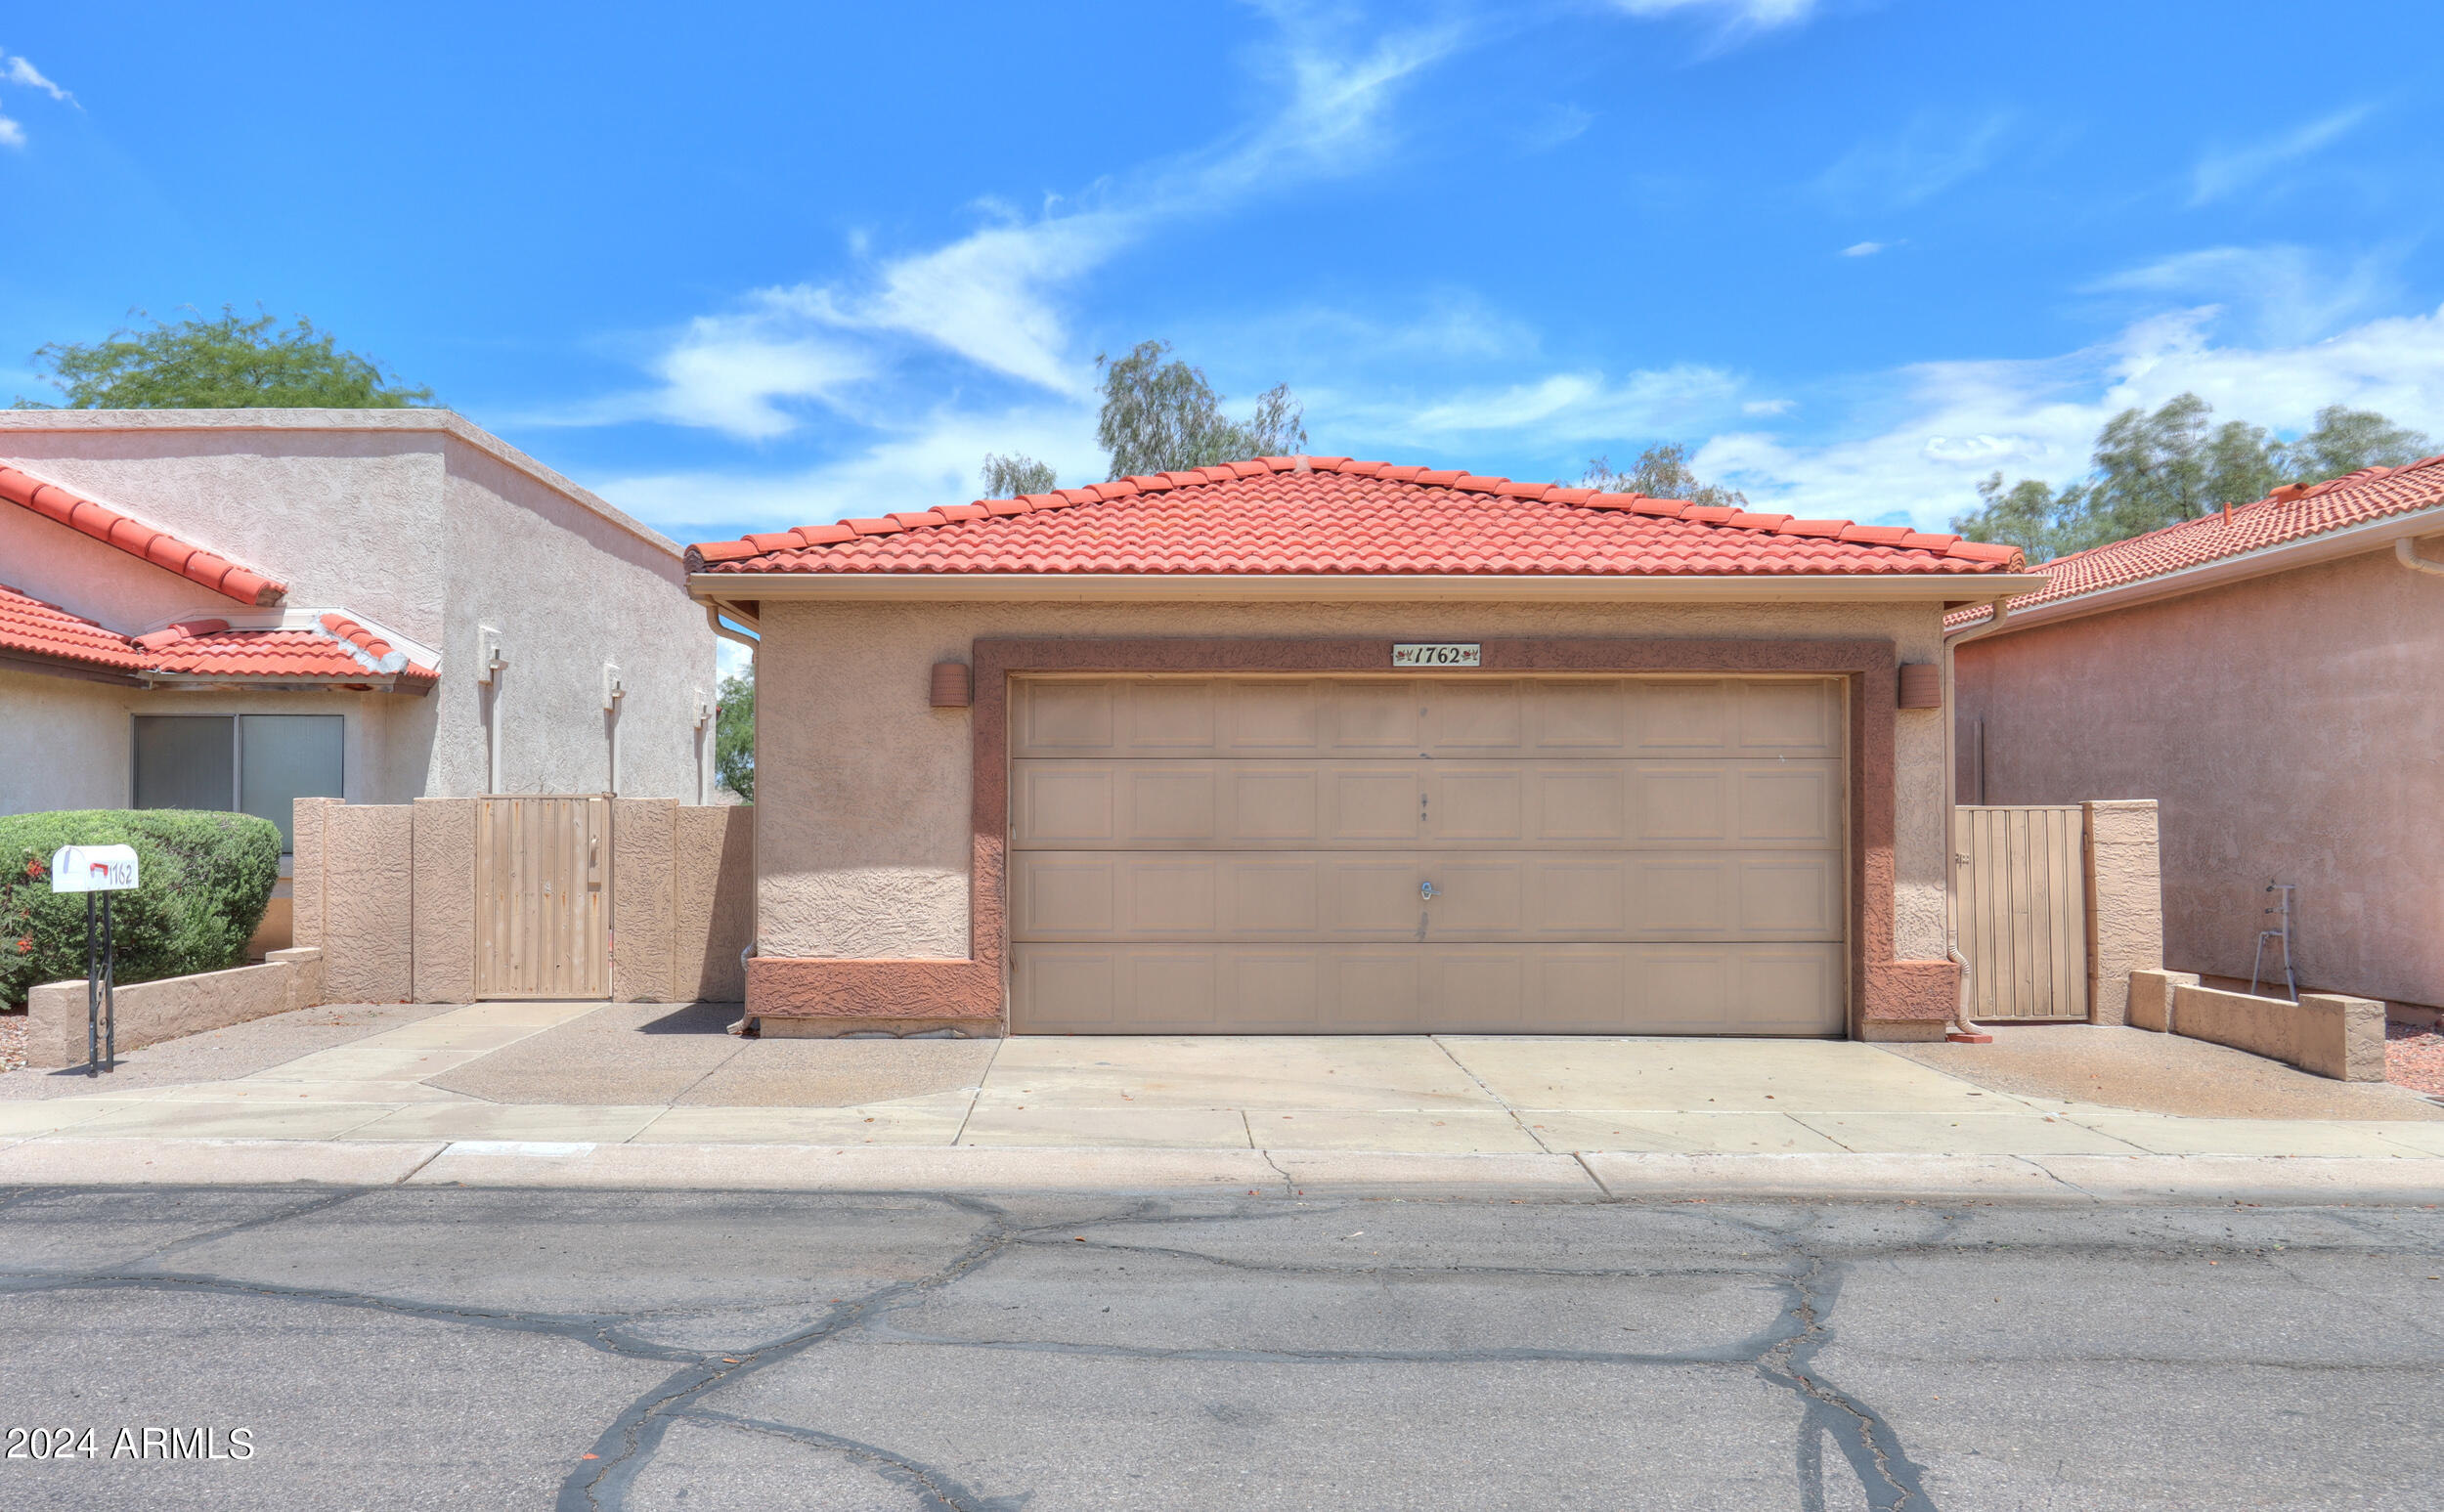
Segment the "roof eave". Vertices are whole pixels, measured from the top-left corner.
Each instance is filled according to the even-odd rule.
[[[2389,547],[2395,540],[2430,536],[2444,530],[2444,503],[2432,507],[2293,540],[2153,577],[2011,611],[2005,625],[1994,632],[1994,638],[2098,613],[2105,613]]]
[[[187,691],[234,690],[311,693],[360,691],[406,694],[420,697],[430,693],[438,680],[402,673],[342,674],[317,678],[276,674],[256,676],[222,673],[194,673],[152,671],[141,674],[140,685],[160,690]]]
[[[1431,599],[1464,601],[1833,601],[1986,602],[2042,588],[2045,579],[2031,574],[1867,574],[1687,576],[1205,574],[699,573],[689,579],[690,595],[705,601],[733,598],[820,600],[1177,601],[1368,601]]]
[[[106,666],[73,658],[44,656],[21,649],[0,649],[0,671],[18,671],[127,687],[143,687],[145,681],[134,673]]]

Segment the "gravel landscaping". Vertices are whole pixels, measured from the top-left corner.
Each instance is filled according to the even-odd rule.
[[[2444,1096],[2444,1035],[2433,1028],[2403,1023],[2390,1023],[2387,1027],[2387,1077],[2393,1083],[2430,1096]]]

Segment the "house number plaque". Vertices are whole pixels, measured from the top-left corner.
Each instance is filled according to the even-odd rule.
[[[1481,666],[1479,643],[1395,643],[1392,647],[1392,666],[1396,668],[1475,668]]]

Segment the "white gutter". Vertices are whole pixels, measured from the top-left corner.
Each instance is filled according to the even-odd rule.
[[[2012,617],[2013,631],[2291,570],[2396,544],[2397,556],[2412,538],[2435,534],[2444,524],[2444,506],[2437,506],[2254,550],[2123,584],[2023,608]]]
[[[2405,537],[2394,540],[2395,555],[2401,565],[2415,571],[2440,576],[2444,576],[2444,562],[2433,561],[2421,555],[2418,549],[2418,541],[2415,538]]]
[[[2049,581],[2040,574],[1855,574],[1737,576],[1271,574],[696,573],[687,581],[691,595],[709,603],[721,598],[863,600],[1230,601],[1885,601],[1975,603],[2040,590]]]

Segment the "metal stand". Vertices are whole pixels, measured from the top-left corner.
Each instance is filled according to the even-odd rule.
[[[93,893],[87,892],[89,1044],[87,1074],[96,1077],[104,1066],[115,1071],[114,943],[111,935],[110,893],[102,893],[101,929],[97,950],[96,919]]]
[[[2263,952],[2269,939],[2280,944],[2283,958],[2283,970],[2289,1001],[2298,1002],[2298,991],[2292,961],[2291,938],[2292,900],[2297,886],[2274,882],[2268,885],[2267,891],[2280,893],[2278,905],[2261,912],[2278,917],[2278,928],[2258,932],[2249,994],[2255,997],[2262,967]]]

